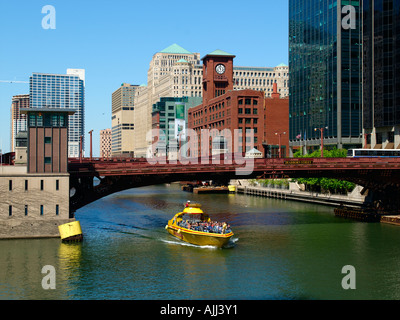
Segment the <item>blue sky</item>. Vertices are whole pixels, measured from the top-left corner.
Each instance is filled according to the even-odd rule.
[[[258,66],[273,67],[283,62],[288,64],[288,0],[262,0],[213,0],[191,1],[163,0],[144,1],[128,0],[48,0],[44,1],[32,0],[0,0],[0,80],[28,81],[32,72],[55,73],[65,74],[68,68],[81,68],[86,70],[86,104],[85,135],[87,143],[89,138],[88,131],[93,129],[93,154],[99,156],[99,130],[111,127],[111,94],[124,82],[135,84],[147,83],[147,73],[152,56],[170,45],[175,43],[192,52],[199,52],[203,56],[217,49],[223,50],[236,55],[234,64],[238,66]],[[18,84],[0,83],[0,140],[4,153],[10,150],[10,115],[11,99],[13,95],[29,93],[29,84]],[[46,30],[42,28],[42,8],[46,5],[53,5],[56,10],[56,30]]]

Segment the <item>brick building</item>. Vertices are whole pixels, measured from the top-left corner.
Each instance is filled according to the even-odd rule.
[[[234,90],[233,67],[233,60],[235,56],[220,50],[217,50],[203,57],[203,104],[190,109],[188,113],[188,128],[193,129],[199,138],[198,148],[190,155],[196,157],[201,155],[201,146],[209,146],[210,154],[216,149],[215,145],[221,142],[220,150],[224,149],[233,152],[247,152],[254,147],[268,157],[279,157],[279,145],[281,145],[281,155],[285,156],[288,149],[289,105],[289,98],[281,98],[274,83],[274,93],[266,99],[264,92],[255,90]],[[211,130],[211,141],[201,141],[201,132],[205,129]],[[235,129],[238,134],[242,133],[241,139],[235,140]],[[226,137],[227,132],[220,132],[228,128],[232,136]]]

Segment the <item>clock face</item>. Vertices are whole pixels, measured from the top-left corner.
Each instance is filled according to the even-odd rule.
[[[216,72],[219,74],[223,74],[225,71],[225,66],[221,64],[218,64],[216,67]]]

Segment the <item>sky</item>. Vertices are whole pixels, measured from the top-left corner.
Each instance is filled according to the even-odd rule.
[[[192,52],[199,52],[202,57],[216,49],[220,49],[235,55],[234,65],[241,66],[274,67],[282,63],[288,64],[288,0],[218,0],[187,1],[169,0],[140,1],[136,0],[45,0],[0,0],[0,80],[29,81],[29,77],[35,72],[65,74],[68,68],[86,69],[85,106],[85,125],[86,155],[89,154],[89,131],[93,129],[93,156],[99,156],[100,130],[111,127],[111,94],[124,82],[132,84],[147,84],[147,73],[150,62],[154,54],[175,43]],[[5,152],[10,152],[10,112],[12,95],[29,94],[29,83],[0,83],[0,148]],[[55,8],[55,29],[44,29],[41,22],[46,16],[41,9],[48,4]]]

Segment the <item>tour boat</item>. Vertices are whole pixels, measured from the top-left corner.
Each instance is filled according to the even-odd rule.
[[[221,232],[204,231],[206,225],[211,225],[212,223],[208,215],[201,210],[201,205],[197,204],[189,204],[183,211],[175,215],[168,223],[165,227],[170,234],[188,243],[201,246],[214,246],[220,248],[227,244],[234,234],[227,226],[224,222]],[[202,225],[203,231],[194,230],[188,226],[187,222],[191,225],[195,225],[197,224]],[[200,229],[202,228],[198,227],[196,228]]]

